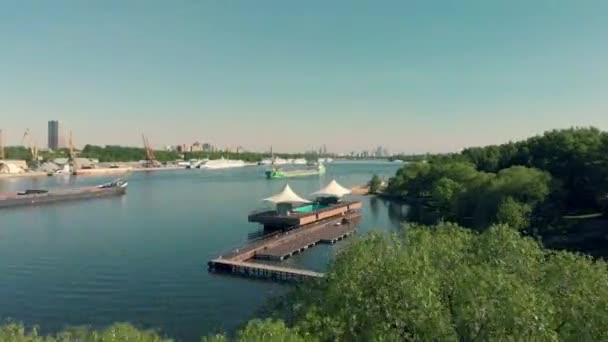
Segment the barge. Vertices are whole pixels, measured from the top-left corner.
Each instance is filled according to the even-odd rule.
[[[11,193],[0,194],[0,208],[34,205],[86,199],[100,198],[105,197],[122,195],[126,193],[128,183],[124,180],[120,179],[112,182],[96,186],[91,186],[68,189],[49,190],[33,189]]]
[[[286,178],[301,177],[317,175],[321,175],[325,173],[325,168],[323,164],[319,164],[316,168],[303,169],[291,170],[285,170],[281,168],[274,168],[266,171],[265,174],[268,179],[277,179]]]

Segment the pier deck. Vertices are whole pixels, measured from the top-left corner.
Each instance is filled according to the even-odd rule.
[[[301,252],[309,248],[314,246],[318,243],[328,243],[332,244],[354,233],[356,222],[352,222],[335,226],[335,222],[330,222],[318,227],[315,231],[305,230],[300,232],[296,232],[294,238],[279,244],[274,244],[256,252],[254,256],[256,259],[283,260],[293,255]]]
[[[354,233],[361,217],[359,210],[351,210],[340,216],[334,216],[284,232],[276,233],[254,242],[209,261],[209,271],[216,272],[225,272],[238,275],[276,280],[299,281],[308,278],[314,278],[323,277],[322,273],[299,269],[256,263],[249,260],[255,259],[282,260],[307,249],[319,243],[334,243]]]

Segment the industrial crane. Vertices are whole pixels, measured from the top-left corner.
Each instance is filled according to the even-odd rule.
[[[33,168],[37,168],[38,166],[39,159],[38,152],[38,148],[36,144],[32,143],[30,136],[29,128],[25,130],[25,131],[22,138],[21,145],[29,149],[31,157],[31,167]],[[25,145],[27,142],[27,146]]]
[[[142,138],[145,150],[146,155],[145,156],[145,160],[144,167],[149,167],[147,168],[153,167],[157,167],[158,163],[155,158],[154,153],[146,137],[142,133]]]
[[[74,175],[78,174],[77,173],[78,166],[76,158],[75,148],[73,144],[73,139],[72,132],[70,129],[69,138],[69,147],[68,164],[70,169],[70,173]]]

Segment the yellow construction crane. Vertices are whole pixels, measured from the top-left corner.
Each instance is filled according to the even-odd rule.
[[[69,136],[69,149],[68,162],[70,169],[70,173],[76,175],[78,167],[76,159],[75,146],[74,148],[72,132],[70,129]]]
[[[147,167],[155,167],[159,164],[158,163],[155,158],[154,153],[146,137],[142,133],[142,138],[146,154],[145,159],[146,157],[144,166]]]
[[[31,164],[32,168],[36,168],[38,166],[39,158],[38,154],[39,150],[36,144],[35,144],[31,141],[29,129],[26,129],[24,133],[22,138],[21,145],[22,145],[28,149],[29,149],[31,156]]]

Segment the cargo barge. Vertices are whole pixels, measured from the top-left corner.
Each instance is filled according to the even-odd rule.
[[[265,174],[268,179],[279,179],[284,178],[303,177],[317,175],[321,175],[325,174],[326,170],[323,164],[320,164],[314,168],[303,169],[293,170],[285,170],[281,168],[274,168],[266,171]]]
[[[0,194],[0,208],[4,208],[22,206],[43,204],[97,198],[122,195],[126,193],[128,183],[121,179],[108,183],[96,186],[91,186],[69,189],[47,190],[33,189],[12,193]]]

